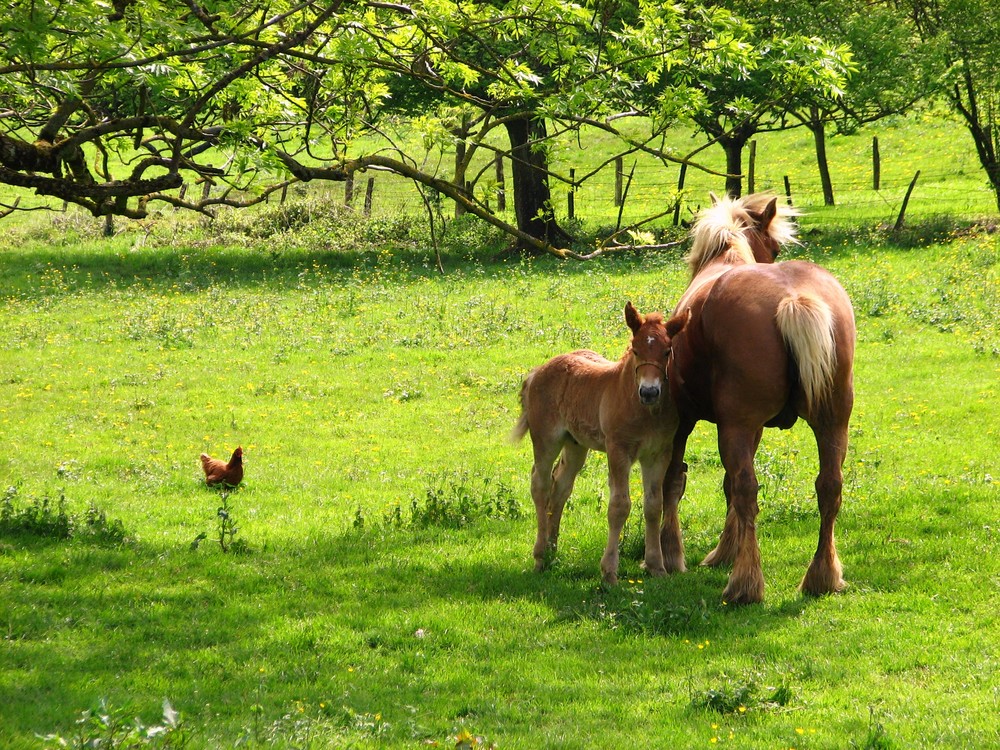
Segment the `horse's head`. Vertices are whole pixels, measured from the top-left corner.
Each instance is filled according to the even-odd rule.
[[[685,327],[691,311],[676,315],[664,323],[662,313],[655,312],[644,315],[638,312],[631,302],[627,302],[624,310],[626,322],[633,333],[629,351],[634,367],[635,380],[640,401],[644,406],[655,406],[667,391],[667,365],[671,349],[671,339]]]
[[[743,235],[749,244],[757,263],[774,263],[783,244],[797,242],[795,223],[791,220],[800,213],[789,205],[779,205],[776,197],[759,193],[750,195],[736,201],[737,210],[742,212],[741,218],[746,227]]]
[[[759,263],[774,263],[782,245],[795,240],[796,225],[791,219],[800,213],[788,205],[779,205],[776,197],[766,194],[753,194],[739,199],[724,198],[719,199],[712,195],[712,206],[700,213],[692,229],[693,243],[688,262],[694,276],[712,262],[721,261],[730,264]]]

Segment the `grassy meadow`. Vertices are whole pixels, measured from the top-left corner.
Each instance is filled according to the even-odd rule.
[[[700,424],[689,445],[690,480],[681,511],[689,573],[654,580],[642,576],[640,512],[633,512],[624,541],[620,586],[602,588],[598,566],[606,532],[606,463],[593,454],[567,509],[557,564],[541,575],[532,571],[533,512],[528,491],[530,446],[508,443],[522,375],[552,355],[583,346],[616,358],[628,341],[621,308],[630,299],[642,310],[670,308],[687,282],[680,250],[611,256],[580,264],[497,254],[503,241],[465,220],[450,226],[439,275],[421,219],[385,214],[365,222],[305,200],[205,226],[163,221],[100,239],[92,222],[66,215],[18,229],[0,255],[0,631],[0,746],[14,750],[63,746],[220,748],[546,747],[953,748],[1000,746],[1000,519],[998,388],[1000,384],[1000,241],[994,233],[915,228],[903,241],[816,224],[787,255],[817,260],[838,275],[854,300],[859,330],[855,411],[837,541],[850,589],[841,595],[808,600],[794,590],[816,546],[815,449],[807,426],[766,431],[756,463],[761,484],[759,532],[767,590],[764,604],[734,608],[720,601],[727,571],[697,567],[721,531],[725,505],[712,425]],[[246,450],[246,480],[230,494],[204,488],[198,454],[225,456],[238,444]]]

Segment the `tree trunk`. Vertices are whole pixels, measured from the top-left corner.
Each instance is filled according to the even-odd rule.
[[[522,117],[510,121],[505,124],[511,144],[513,198],[517,227],[521,231],[549,244],[568,239],[566,233],[558,227],[552,211],[550,190],[548,184],[546,155],[544,149],[534,148],[534,144],[545,141],[546,133],[544,120]],[[535,250],[524,246],[523,241],[519,246],[523,249]]]
[[[825,124],[819,116],[818,110],[814,108],[811,114],[811,119],[806,124],[813,135],[815,146],[818,167],[824,199],[824,205],[834,207],[835,203],[832,182],[827,154],[825,138]]]
[[[746,141],[739,138],[725,138],[720,140],[726,154],[726,194],[732,198],[740,198],[742,191],[742,151]]]
[[[976,86],[970,71],[971,66],[965,65],[962,84],[957,84],[947,93],[953,104],[965,120],[976,147],[980,162],[986,173],[994,193],[998,211],[1000,211],[1000,162],[992,135],[997,129],[998,124],[991,108],[986,116],[982,114],[979,107]]]
[[[467,168],[466,153],[467,150],[465,140],[461,137],[456,143],[455,158],[455,164],[453,182],[460,190],[464,190],[466,186],[466,166]],[[457,218],[465,214],[465,208],[461,203],[455,202],[454,216]]]
[[[468,148],[466,141],[470,129],[468,113],[463,113],[460,125],[451,131],[452,136],[456,139],[456,145],[453,183],[461,190],[466,190],[467,173],[475,148]],[[466,211],[464,206],[460,202],[455,202],[455,218],[463,215]]]

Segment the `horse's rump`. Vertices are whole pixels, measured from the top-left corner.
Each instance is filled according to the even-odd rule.
[[[839,348],[849,371],[853,353],[853,315],[847,295],[833,277],[821,267],[801,260],[776,264],[751,264],[732,268],[702,292],[704,301],[700,322],[709,349],[698,356],[700,362],[716,362],[720,370],[730,370],[721,376],[741,379],[740,393],[754,392],[758,401],[780,410],[789,408],[794,391],[800,391],[805,413],[815,413],[835,385]]]

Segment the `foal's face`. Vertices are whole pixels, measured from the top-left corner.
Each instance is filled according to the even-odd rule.
[[[647,321],[634,332],[631,347],[637,390],[640,401],[644,406],[652,406],[658,403],[666,390],[666,369],[670,351],[670,340],[667,335],[665,326],[659,321],[655,322]]]
[[[643,405],[652,406],[660,402],[667,392],[667,366],[671,350],[672,339],[682,331],[691,317],[691,313],[689,309],[679,313],[664,323],[661,313],[651,313],[645,316],[639,313],[629,301],[625,307],[625,319],[633,334],[630,349],[631,360],[633,365],[638,396]]]

